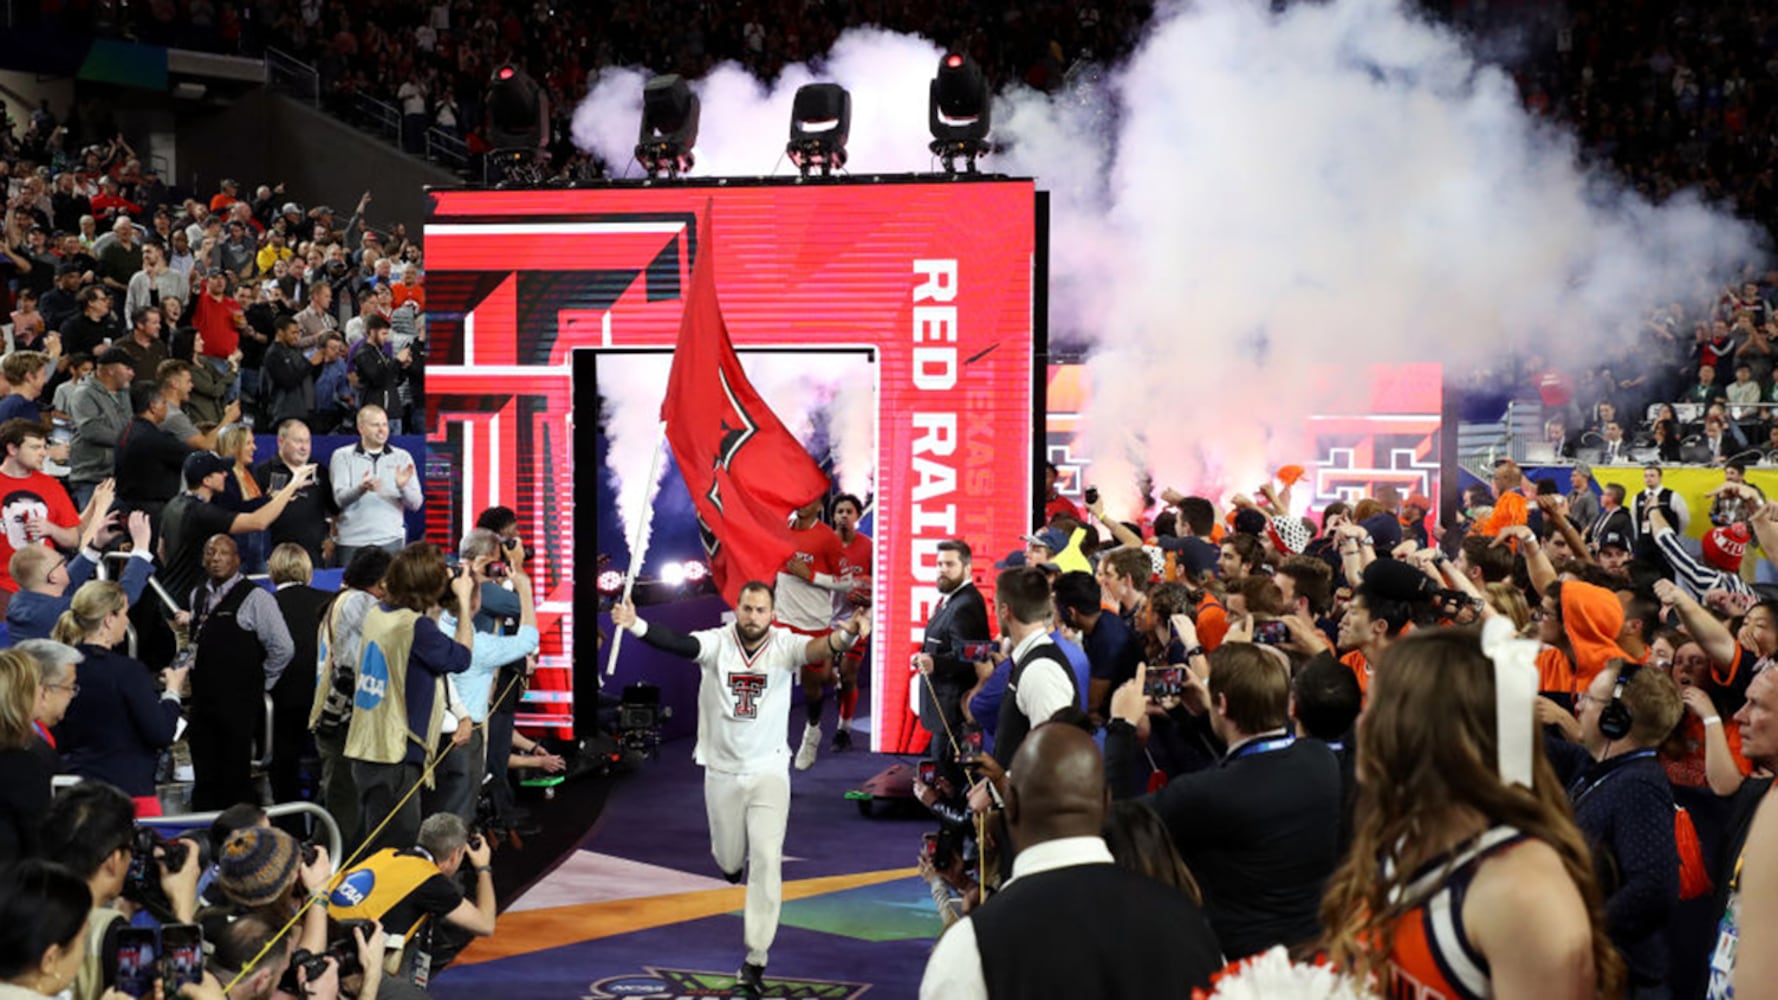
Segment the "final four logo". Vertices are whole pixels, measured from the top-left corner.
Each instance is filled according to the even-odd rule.
[[[735,977],[733,973],[696,972],[687,970],[646,967],[642,974],[609,977],[593,983],[582,1000],[615,1000],[640,997],[655,1000],[707,1000],[734,996]],[[770,977],[765,981],[765,997],[786,1000],[856,1000],[870,989],[869,984]]]

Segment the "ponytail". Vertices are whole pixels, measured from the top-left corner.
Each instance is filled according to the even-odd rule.
[[[71,608],[61,613],[52,631],[51,638],[55,641],[72,646],[77,645],[85,640],[87,632],[81,625],[78,617]]]

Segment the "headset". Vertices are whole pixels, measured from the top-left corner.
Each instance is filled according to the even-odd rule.
[[[1632,712],[1622,698],[1625,688],[1642,666],[1638,663],[1626,661],[1620,669],[1614,685],[1610,702],[1601,711],[1598,724],[1601,735],[1612,741],[1620,740],[1629,736],[1634,723]]]

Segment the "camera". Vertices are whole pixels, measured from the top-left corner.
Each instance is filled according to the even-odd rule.
[[[367,935],[373,931],[375,925],[372,921],[360,919],[333,920],[326,949],[319,954],[300,949],[292,955],[291,966],[302,970],[308,982],[312,983],[327,972],[327,961],[332,958],[339,968],[339,978],[343,980],[364,971],[359,958],[358,943],[355,931],[361,929]]]
[[[1180,696],[1185,686],[1185,668],[1176,666],[1152,668],[1146,674],[1144,688],[1145,696],[1155,699]]]
[[[1100,494],[1096,487],[1087,487],[1084,493],[1084,498],[1087,506],[1092,506],[1098,504]]]
[[[135,827],[130,844],[131,858],[123,890],[124,897],[149,909],[157,915],[171,914],[171,905],[160,884],[161,873],[157,861],[173,871],[180,870],[185,864],[191,846],[181,841],[162,838],[153,828]]]
[[[484,571],[490,579],[503,579],[509,576],[510,572],[509,563],[497,561],[487,563]]]

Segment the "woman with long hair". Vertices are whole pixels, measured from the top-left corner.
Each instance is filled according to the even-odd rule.
[[[1195,904],[1202,904],[1202,891],[1180,854],[1169,830],[1154,808],[1141,800],[1121,799],[1113,802],[1103,822],[1103,836],[1115,863],[1180,891]]]
[[[1678,426],[1675,421],[1663,419],[1656,422],[1653,426],[1653,446],[1658,450],[1658,460],[1662,463],[1676,464],[1683,461],[1682,447],[1678,432]]]
[[[41,668],[35,657],[16,650],[0,650],[0,864],[38,854],[38,828],[49,807],[54,770],[47,758],[34,748],[38,740],[34,722],[41,684]]]
[[[67,868],[45,861],[27,860],[0,871],[0,995],[11,997],[55,997],[72,987],[85,955],[86,928],[94,904],[87,884]]]
[[[173,743],[181,715],[179,697],[189,666],[163,671],[164,690],[157,690],[152,673],[143,663],[119,651],[128,631],[128,598],[121,586],[111,581],[89,581],[76,592],[69,609],[60,616],[53,633],[54,640],[76,647],[84,656],[80,669],[80,693],[73,699],[55,733],[66,770],[89,780],[111,783],[136,800],[138,815],[162,815],[155,792],[155,768],[160,751]]]
[[[1377,663],[1358,728],[1357,765],[1358,793],[1352,849],[1329,883],[1322,910],[1327,952],[1336,964],[1390,996],[1427,992],[1464,998],[1499,997],[1580,998],[1618,995],[1624,983],[1623,963],[1607,935],[1589,850],[1572,819],[1566,795],[1535,736],[1533,718],[1532,645],[1511,640],[1502,620],[1486,633],[1501,665],[1484,653],[1482,636],[1472,629],[1441,629],[1412,636],[1390,646]],[[1525,718],[1498,717],[1497,687]]]
[[[243,424],[232,424],[219,435],[217,452],[234,463],[216,500],[221,506],[238,513],[250,513],[266,503],[266,495],[253,474],[253,463],[256,453],[256,443],[253,429]],[[265,573],[269,551],[268,533],[264,530],[235,535],[241,561],[241,572],[247,574]]]

